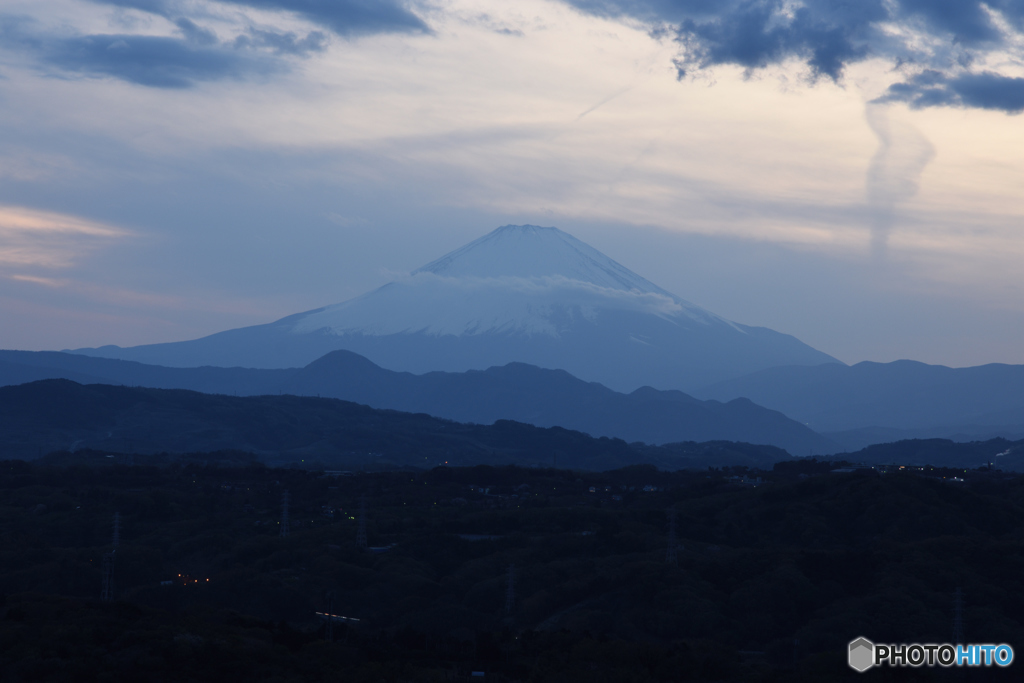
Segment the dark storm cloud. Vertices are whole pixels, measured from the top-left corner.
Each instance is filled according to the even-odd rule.
[[[839,82],[847,65],[872,57],[888,59],[904,70],[921,70],[890,89],[882,101],[905,101],[916,107],[957,106],[997,109],[1008,112],[1021,112],[1021,80],[987,72],[971,73],[969,67],[986,54],[1008,48],[1024,29],[1024,0],[854,0],[806,0],[798,3],[774,0],[566,0],[583,11],[610,17],[628,16],[651,24],[655,32],[672,35],[683,49],[676,63],[680,79],[689,73],[717,65],[739,65],[751,71],[797,58],[809,67],[813,79],[824,77]],[[884,24],[897,25],[903,32],[884,31]],[[924,36],[924,42],[902,36]],[[993,12],[1009,27],[1001,27]]]
[[[379,33],[400,32],[429,32],[429,27],[400,1],[396,0],[218,0],[222,4],[254,8],[263,10],[292,12],[341,36],[355,36]],[[196,7],[173,0],[92,0],[94,2],[139,10],[168,17],[186,13]]]

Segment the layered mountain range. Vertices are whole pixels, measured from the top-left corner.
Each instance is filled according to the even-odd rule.
[[[337,350],[300,369],[173,368],[54,352],[0,351],[0,387],[48,379],[67,379],[83,384],[140,386],[164,389],[187,389],[212,394],[245,396],[285,394],[336,398],[377,408],[425,414],[466,423],[489,424],[505,419],[542,427],[562,427],[593,435],[654,444],[689,441],[734,441],[772,445],[800,455],[833,453],[838,447],[806,426],[742,398],[726,402],[698,400],[680,391],[661,391],[645,387],[625,395],[595,383],[584,382],[563,371],[543,369],[520,363],[461,373],[432,372],[419,375],[387,370],[356,354]]]
[[[341,398],[375,407],[422,413],[465,422],[489,424],[502,418],[655,444],[677,441],[727,440],[776,445],[799,455],[829,453],[897,439],[942,437],[960,440],[1024,437],[1024,366],[999,365],[954,369],[905,361],[848,366],[786,334],[730,321],[661,288],[558,228],[506,225],[366,295],[262,325],[230,330],[196,340],[125,348],[109,346],[66,353],[1,352],[0,385],[50,378],[242,395],[286,393]]]
[[[768,369],[701,389],[695,394],[703,398],[725,401],[741,397],[782,412],[852,450],[878,443],[914,438],[944,438],[959,441],[985,440],[1000,437],[1010,439],[1024,439],[1024,365],[990,364],[976,367],[952,368],[904,360],[890,363],[863,362],[851,366],[828,364],[810,367],[791,366]]]

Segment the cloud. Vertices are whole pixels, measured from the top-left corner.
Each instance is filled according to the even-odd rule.
[[[429,32],[429,28],[421,19],[406,8],[403,3],[389,0],[223,0],[228,3],[268,10],[280,10],[293,12],[342,36],[353,36],[389,32],[422,33]]]
[[[879,141],[879,147],[869,165],[866,180],[866,190],[870,217],[872,254],[879,259],[884,258],[887,250],[888,240],[896,221],[896,209],[899,204],[913,197],[918,192],[920,175],[935,156],[934,147],[920,132],[908,124],[892,121],[886,109],[877,105],[869,104],[864,115]]]
[[[932,32],[950,35],[957,42],[969,45],[976,45],[1000,40],[1001,36],[986,7],[990,7],[1020,18],[1022,10],[1014,0],[1006,0],[984,3],[976,0],[901,0],[899,4],[904,17],[916,17],[924,20]]]
[[[8,49],[13,48],[33,58],[46,68],[67,75],[76,74],[88,77],[109,77],[154,88],[179,89],[194,87],[197,83],[244,79],[280,73],[290,69],[290,63],[274,57],[284,55],[302,57],[326,48],[326,35],[315,30],[305,35],[249,27],[231,42],[221,42],[214,32],[186,18],[179,18],[173,21],[181,36],[142,35],[125,33],[77,35],[66,36],[47,33],[34,21],[22,18],[0,17],[0,39]]]
[[[163,16],[167,16],[171,15],[176,6],[180,4],[171,0],[90,0],[97,4],[103,4],[130,9],[135,9]]]
[[[101,242],[128,237],[130,233],[121,229],[86,220],[73,216],[18,207],[0,205],[0,263],[7,268],[27,268],[38,267],[52,269],[69,267],[83,254],[97,247]],[[20,272],[21,279],[33,277]]]
[[[927,70],[908,79],[904,82],[891,85],[883,96],[876,99],[875,103],[904,102],[915,108],[938,106],[954,106],[998,110],[1017,115],[1024,110],[1024,78],[1010,77],[991,72],[967,73],[951,77],[934,70]]]
[[[839,83],[847,66],[873,57],[889,60],[903,73],[910,73],[904,82],[893,85],[882,101],[905,101],[916,107],[957,106],[1019,112],[1024,88],[1020,79],[988,71],[972,71],[974,65],[1010,54],[1017,63],[1021,62],[1020,46],[1024,43],[1024,3],[1017,0],[860,0],[851,3],[846,0],[720,0],[564,0],[585,12],[611,17],[627,17],[647,23],[655,34],[671,36],[681,47],[675,63],[680,78],[717,65],[737,65],[751,71],[797,59],[809,69],[811,81],[826,78]]]
[[[179,0],[93,0],[94,3],[141,11],[168,20],[180,35],[123,33],[72,35],[48,33],[30,19],[0,16],[0,45],[31,56],[46,66],[68,74],[111,77],[148,87],[185,89],[202,82],[234,80],[289,71],[292,65],[286,58],[305,57],[326,50],[329,35],[318,29],[303,34],[255,24],[249,17],[238,13],[237,8],[290,13],[343,37],[393,32],[430,33],[429,26],[397,0],[221,0],[217,2],[183,2]],[[196,20],[228,22],[230,36],[223,41],[210,29]],[[225,16],[224,5],[233,8]]]
[[[348,37],[381,33],[430,33],[428,25],[398,0],[220,0],[220,4],[239,6],[262,10],[291,12],[315,24],[322,26],[339,35]],[[191,7],[172,0],[93,0],[94,2],[139,10],[167,17],[185,13]],[[204,3],[209,8],[219,3]]]
[[[100,76],[110,76],[141,85],[163,88],[188,88],[199,82],[242,78],[251,74],[266,74],[280,69],[276,64],[243,53],[220,47],[197,46],[192,41],[160,36],[118,35],[104,35],[100,34],[63,39],[46,43],[40,55],[45,62],[64,71]]]
[[[174,22],[182,32],[187,41],[199,45],[208,46],[217,44],[218,40],[216,34],[212,31],[196,24],[187,18],[181,17]]]
[[[322,52],[327,48],[328,36],[321,31],[313,31],[301,38],[293,32],[279,32],[263,29],[249,28],[247,33],[237,37],[233,44],[240,48],[269,48],[277,55],[291,55],[303,57],[315,52]]]
[[[749,69],[761,68],[795,57],[803,59],[816,77],[824,76],[839,81],[846,63],[863,59],[868,49],[856,28],[863,15],[850,18],[847,11],[822,15],[805,6],[790,12],[782,3],[762,2],[735,6],[716,17],[707,19],[685,19],[676,30],[676,40],[685,48],[685,55],[678,65],[682,77],[688,67],[704,68],[721,64],[737,64]]]

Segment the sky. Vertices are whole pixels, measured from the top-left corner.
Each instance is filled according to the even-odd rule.
[[[848,363],[906,358],[952,366],[1024,362],[1024,4],[1019,0],[804,0],[409,0],[3,0],[0,4],[0,348],[44,350],[185,340],[343,301],[390,281],[502,225],[528,223],[562,228],[672,293],[735,321],[784,331]]]

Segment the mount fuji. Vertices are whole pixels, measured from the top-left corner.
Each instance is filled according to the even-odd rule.
[[[517,362],[558,369],[623,392],[643,386],[689,390],[777,366],[840,362],[784,333],[735,323],[671,294],[570,235],[553,227],[508,225],[498,229],[374,291],[342,303],[292,315],[272,323],[226,331],[196,340],[122,348],[114,346],[78,350],[74,353],[176,367],[212,366],[267,368],[302,367],[333,350],[351,350],[386,368],[417,373],[439,370],[458,372]]]

